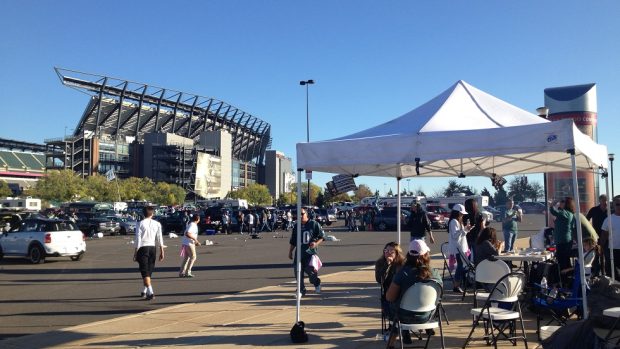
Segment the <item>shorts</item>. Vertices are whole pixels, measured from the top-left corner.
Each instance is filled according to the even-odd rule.
[[[146,277],[151,277],[152,273],[154,269],[156,257],[156,250],[155,246],[144,246],[139,248],[137,252],[136,259],[139,265],[139,269],[143,278]]]

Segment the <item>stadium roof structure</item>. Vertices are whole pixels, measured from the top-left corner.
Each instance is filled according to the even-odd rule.
[[[92,131],[95,135],[104,134],[115,136],[132,136],[141,141],[145,133],[161,132],[172,133],[197,141],[201,132],[206,131],[223,129],[232,134],[232,158],[240,161],[263,163],[265,150],[271,147],[271,128],[270,124],[223,101],[193,94],[110,77],[70,70],[56,67],[55,70],[63,85],[92,96],[74,132],[74,137]]]

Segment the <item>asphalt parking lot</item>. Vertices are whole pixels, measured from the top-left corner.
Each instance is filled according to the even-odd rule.
[[[264,233],[261,239],[250,239],[246,236],[234,235],[199,236],[201,241],[212,240],[215,245],[198,247],[198,259],[194,268],[195,279],[178,279],[180,239],[165,238],[166,248],[166,259],[158,264],[153,279],[156,299],[150,302],[142,300],[138,297],[142,287],[136,263],[132,261],[133,253],[132,236],[107,237],[87,241],[87,253],[82,261],[75,262],[65,258],[49,258],[45,264],[33,265],[22,259],[4,259],[0,261],[0,285],[2,292],[0,315],[3,320],[0,329],[0,338],[5,338],[48,331],[75,325],[117,317],[184,303],[205,302],[214,297],[293,281],[292,262],[287,258],[290,232]],[[350,270],[374,264],[386,242],[396,240],[396,232],[345,232],[341,222],[325,229],[327,234],[335,236],[342,241],[326,241],[321,247],[319,252],[324,263],[321,274]],[[521,229],[521,237],[537,232],[543,221],[543,215],[527,215]],[[438,252],[440,243],[446,240],[445,230],[435,232],[436,244],[431,246],[433,254]],[[403,231],[402,240],[408,242],[408,233]]]

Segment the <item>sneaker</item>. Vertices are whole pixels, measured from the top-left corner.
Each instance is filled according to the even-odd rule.
[[[179,278],[183,278],[187,276],[186,275],[182,273],[179,273]]]
[[[315,286],[315,293],[317,294],[321,294],[321,286],[319,285],[317,286]]]
[[[146,292],[141,292],[140,297],[140,298],[145,299],[147,295],[146,296]]]
[[[155,298],[154,294],[147,294],[145,298],[147,300],[153,300]]]
[[[192,274],[188,274],[184,276],[188,278],[192,278],[195,276]]]
[[[463,293],[464,291],[459,287],[454,287],[453,290],[453,292],[458,293]]]

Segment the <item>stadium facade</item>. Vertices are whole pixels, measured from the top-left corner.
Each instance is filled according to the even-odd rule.
[[[265,167],[266,151],[271,145],[271,124],[222,101],[197,95],[125,80],[59,68],[54,68],[62,84],[89,95],[89,101],[73,133],[65,137],[45,140],[47,169],[71,169],[84,177],[113,170],[119,178],[145,177],[180,185],[192,196],[207,198],[223,198],[230,191],[256,182],[269,183],[270,190],[276,199],[284,186],[270,178],[278,175],[277,181],[285,181],[284,175],[280,180],[280,171]],[[269,167],[276,166],[273,161],[269,161]]]
[[[5,181],[9,186],[15,195],[20,195],[23,191],[34,187],[38,179],[44,175],[45,171],[45,145],[14,140],[6,139],[0,139],[0,180]]]

